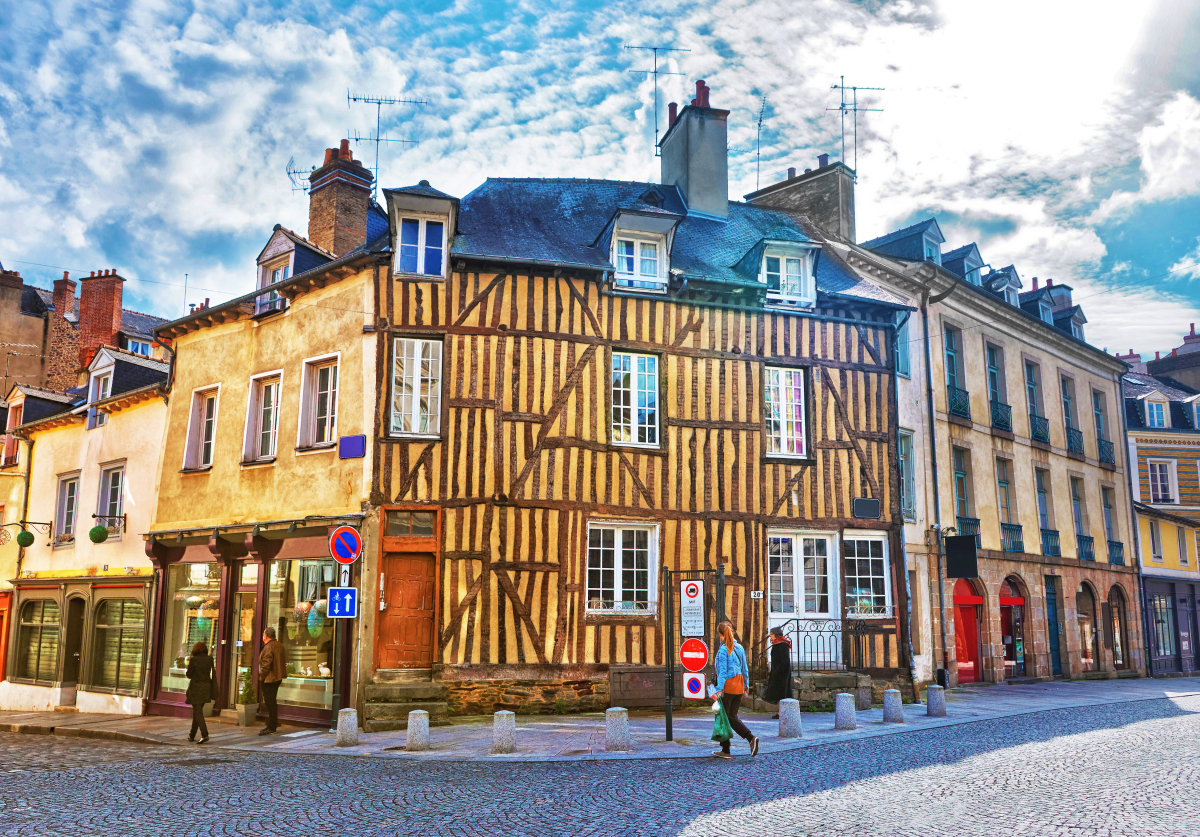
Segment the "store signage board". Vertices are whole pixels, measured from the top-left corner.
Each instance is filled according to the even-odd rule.
[[[329,535],[329,553],[340,564],[353,564],[361,555],[363,546],[361,534],[355,529],[349,526],[339,526]]]
[[[680,662],[688,672],[699,672],[707,667],[709,660],[709,649],[703,641],[695,638],[688,638],[680,645]]]
[[[706,675],[701,672],[686,672],[683,676],[683,687],[684,697],[690,699],[702,699],[706,697],[705,693]]]
[[[706,637],[704,609],[704,580],[685,580],[680,582],[680,613],[681,635],[685,637]]]
[[[331,587],[328,591],[328,597],[327,616],[332,619],[342,619],[354,618],[358,617],[358,589],[354,587]]]

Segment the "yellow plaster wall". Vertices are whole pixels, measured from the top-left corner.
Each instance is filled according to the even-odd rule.
[[[1137,518],[1140,532],[1140,541],[1142,552],[1142,566],[1148,569],[1168,569],[1199,574],[1196,547],[1196,529],[1178,526],[1164,520],[1158,521],[1160,527],[1163,557],[1162,561],[1152,560],[1151,553],[1150,519],[1139,514]],[[1186,563],[1180,561],[1177,532],[1181,527],[1184,531],[1185,547],[1188,553]]]
[[[374,411],[375,334],[364,334],[363,326],[372,323],[372,274],[367,271],[299,297],[283,315],[206,327],[178,338],[170,412],[163,448],[161,490],[152,530],[159,531],[297,518],[302,516],[358,513],[370,492],[371,417]],[[337,432],[339,436],[366,434],[368,457],[340,460],[335,448],[314,452],[296,452],[303,360],[340,351]],[[251,375],[282,369],[277,455],[274,464],[241,466]],[[220,385],[212,469],[201,473],[182,474],[193,391]]]
[[[0,524],[13,524],[21,519],[24,495],[24,472],[25,447],[22,443],[19,462],[17,466],[0,470],[0,504],[4,507],[0,513]],[[8,535],[8,541],[0,546],[0,590],[12,588],[9,580],[15,577],[17,570],[19,548],[16,542],[16,535],[19,530],[17,526],[7,525],[3,529]]]

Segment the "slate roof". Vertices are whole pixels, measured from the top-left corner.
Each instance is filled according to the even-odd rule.
[[[435,198],[439,198],[458,201],[456,197],[440,191],[432,187],[428,181],[422,180],[418,185],[383,190],[389,192],[397,194],[408,194]]]
[[[372,242],[380,236],[388,234],[388,218],[386,212],[373,200],[371,199],[367,217],[367,223],[366,242]]]
[[[932,227],[938,227],[936,219],[932,217],[910,226],[876,238],[858,245],[866,249],[873,249],[920,234],[922,235]],[[940,236],[940,226],[938,232]]]
[[[71,404],[76,400],[76,396],[71,394],[71,390],[68,390],[65,394],[27,385],[16,384],[14,388],[26,396],[66,404]]]
[[[1142,373],[1128,372],[1122,379],[1127,426],[1132,429],[1146,429],[1143,397],[1155,392],[1159,393],[1169,401],[1170,428],[1154,428],[1170,432],[1183,430],[1197,432],[1194,404],[1185,403],[1186,399],[1198,394],[1197,391],[1166,376],[1154,376]]]
[[[1129,372],[1122,379],[1123,390],[1125,398],[1140,398],[1153,392],[1159,392],[1170,401],[1183,401],[1199,393],[1195,390],[1166,376],[1154,376],[1142,373]]]
[[[1022,304],[1040,299],[1049,292],[1050,288],[1043,286],[1037,289],[1019,293],[1019,299]]]
[[[508,261],[612,270],[608,244],[614,219],[619,209],[678,221],[671,244],[670,271],[686,280],[758,284],[758,263],[764,241],[772,240],[820,245],[816,232],[807,230],[796,216],[778,210],[736,202],[728,203],[728,217],[723,220],[689,213],[677,187],[641,182],[581,179],[490,178],[460,201],[457,233],[451,246],[451,255]],[[904,300],[860,278],[837,257],[821,250],[816,261],[817,290],[901,306]],[[663,198],[661,208],[642,199],[650,190]]]
[[[116,360],[140,366],[158,372],[167,373],[170,368],[169,363],[113,347],[103,346],[102,350],[108,352]]]
[[[978,253],[977,245],[973,242],[942,254],[943,265],[949,260],[963,259],[974,249]]]

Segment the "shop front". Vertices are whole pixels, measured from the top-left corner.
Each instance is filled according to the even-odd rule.
[[[1196,647],[1197,627],[1197,596],[1200,592],[1200,584],[1174,579],[1157,578],[1146,576],[1144,582],[1146,615],[1151,633],[1150,656],[1152,674],[1156,676],[1200,671],[1200,656]]]
[[[154,641],[154,687],[149,706],[150,713],[184,717],[189,711],[184,702],[187,687],[186,668],[193,647],[201,641],[212,651],[217,673],[217,708],[234,714],[237,705],[257,703],[258,660],[264,628],[271,626],[286,650],[287,675],[278,693],[280,719],[297,723],[328,724],[342,696],[348,694],[348,632],[327,615],[327,591],[337,582],[337,564],[329,557],[325,525],[316,531],[292,526],[254,532],[213,534],[198,544],[195,537],[164,538],[150,541],[147,548],[163,577],[157,606],[159,628]]]

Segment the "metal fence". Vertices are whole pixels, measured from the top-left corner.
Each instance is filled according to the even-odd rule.
[[[870,666],[869,636],[877,630],[862,620],[852,619],[806,619],[799,618],[789,620],[780,626],[783,633],[791,642],[791,660],[794,671],[856,671]],[[757,658],[765,663],[770,650],[765,639],[758,643]]]

